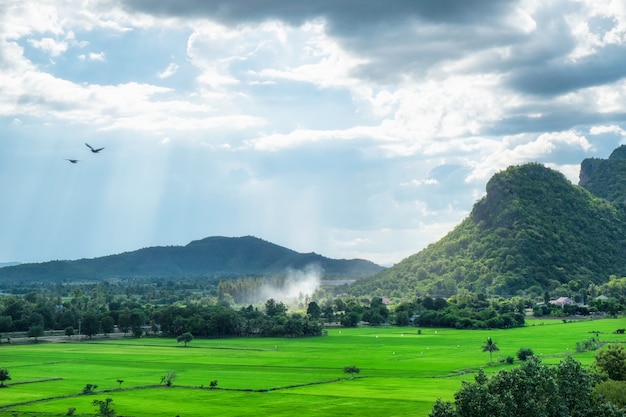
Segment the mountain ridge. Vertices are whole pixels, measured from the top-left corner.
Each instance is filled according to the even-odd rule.
[[[0,268],[0,281],[14,280],[31,281],[57,281],[100,280],[110,278],[133,278],[137,279],[183,277],[227,277],[269,275],[281,274],[290,269],[301,269],[311,264],[318,264],[327,276],[349,276],[358,277],[370,275],[380,271],[384,268],[364,259],[331,259],[315,253],[300,253],[252,236],[234,237],[213,236],[191,242],[183,246],[155,246],[96,258],[23,264]]]

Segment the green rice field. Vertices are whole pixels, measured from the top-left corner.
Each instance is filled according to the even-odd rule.
[[[169,338],[117,338],[54,343],[0,344],[0,368],[8,368],[11,378],[0,391],[0,415],[23,416],[65,416],[71,408],[74,416],[93,416],[97,410],[91,402],[111,398],[118,416],[298,416],[427,416],[437,398],[451,400],[464,379],[473,381],[473,375],[480,367],[491,373],[518,365],[503,364],[499,359],[515,355],[520,348],[530,348],[548,364],[557,363],[570,354],[585,365],[593,363],[594,352],[576,353],[576,343],[594,337],[598,331],[600,341],[626,343],[626,335],[614,333],[616,329],[626,327],[626,318],[564,322],[560,320],[529,320],[524,328],[481,331],[426,328],[422,329],[393,327],[341,329],[328,329],[328,336],[296,339],[244,338],[208,340],[195,339],[186,347]],[[489,364],[489,355],[480,348],[490,336],[500,349]],[[343,372],[343,367],[355,365],[362,371],[353,378]],[[177,375],[169,387],[161,383],[161,378],[171,372]],[[81,394],[87,384],[98,385],[93,394]],[[216,389],[209,389],[211,381],[217,381]]]

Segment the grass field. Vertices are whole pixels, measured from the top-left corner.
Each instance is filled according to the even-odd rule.
[[[491,373],[514,366],[499,363],[499,357],[514,356],[520,348],[531,348],[546,363],[557,363],[566,355],[573,354],[583,364],[592,364],[594,352],[576,354],[575,347],[577,342],[594,337],[597,330],[601,341],[626,342],[626,335],[613,334],[616,329],[626,327],[626,318],[563,323],[559,320],[533,320],[524,328],[504,330],[476,331],[444,329],[423,329],[391,327],[344,329],[330,329],[325,337],[293,339],[244,338],[240,339],[193,340],[186,349],[173,339],[153,338],[13,345],[0,344],[0,366],[8,369],[12,378],[0,392],[0,415],[63,416],[73,407],[75,416],[93,415],[96,411],[91,401],[111,398],[118,416],[291,416],[427,416],[437,398],[451,400],[463,380],[473,380],[473,373],[482,368]],[[494,356],[494,365],[489,365],[489,355],[480,349],[487,337],[492,337],[500,349]],[[170,388],[160,384],[161,377],[175,371],[176,378]],[[353,380],[342,371],[350,364],[362,370]],[[86,383],[99,385],[94,394],[81,395]],[[217,390],[208,389],[212,380],[218,380]]]

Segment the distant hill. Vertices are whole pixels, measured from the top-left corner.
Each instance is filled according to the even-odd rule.
[[[385,296],[403,296],[417,294],[448,296],[463,290],[508,296],[530,292],[536,294],[572,281],[583,288],[590,283],[607,283],[611,274],[623,277],[626,272],[626,213],[624,205],[611,203],[570,182],[560,173],[536,163],[511,167],[493,176],[486,185],[486,195],[475,204],[469,216],[444,238],[377,275],[357,282],[352,289],[353,295],[374,294]],[[598,161],[583,162],[584,186],[596,191],[610,181],[610,173],[622,175],[622,158],[614,165]],[[604,196],[613,201],[621,201],[623,193],[607,186]]]
[[[111,278],[126,278],[225,277],[276,275],[284,274],[289,269],[302,269],[314,263],[323,269],[325,277],[340,278],[355,278],[372,275],[384,268],[369,261],[357,259],[349,260],[331,259],[315,253],[300,253],[251,236],[245,237],[210,237],[192,242],[184,246],[150,247],[120,254],[90,259],[24,264],[0,268],[0,282],[55,281],[68,281],[99,280]]]

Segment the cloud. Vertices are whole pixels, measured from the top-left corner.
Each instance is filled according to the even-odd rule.
[[[43,50],[51,56],[56,57],[67,51],[68,47],[68,43],[64,41],[59,42],[49,37],[45,37],[39,40],[33,39],[29,39],[28,41],[30,45],[37,49]]]
[[[79,60],[83,61],[100,62],[105,62],[106,60],[106,54],[103,52],[99,52],[101,53],[96,53],[82,54],[78,56]]]
[[[178,65],[175,63],[170,63],[165,70],[161,71],[162,72],[157,73],[158,78],[163,79],[169,78],[170,77],[176,73],[178,69]]]
[[[0,135],[10,143],[0,155],[1,186],[20,195],[0,208],[0,226],[10,243],[0,247],[0,256],[33,252],[30,242],[47,240],[42,231],[58,231],[40,251],[66,258],[90,248],[93,256],[154,244],[182,243],[209,235],[257,235],[303,252],[315,251],[329,256],[367,258],[388,264],[415,252],[445,234],[468,214],[490,176],[508,165],[536,161],[557,168],[575,180],[576,167],[584,157],[605,157],[623,141],[626,128],[626,80],[625,76],[626,5],[621,1],[568,0],[444,1],[411,0],[381,1],[191,0],[68,0],[63,2],[7,0],[0,11]],[[70,177],[66,165],[55,165],[87,138],[104,144],[108,153],[81,166],[81,177]],[[64,241],[71,250],[55,243],[82,213],[101,214],[101,222],[80,222],[90,225],[83,235]],[[28,219],[47,219],[50,211],[59,214],[59,225],[30,224]],[[84,194],[95,185],[106,194]]]

